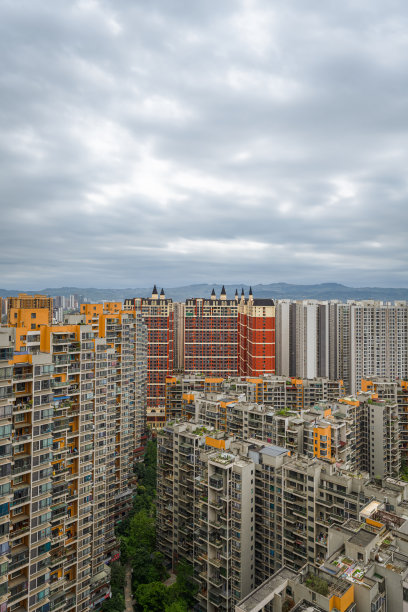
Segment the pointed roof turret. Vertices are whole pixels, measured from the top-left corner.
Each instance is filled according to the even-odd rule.
[[[244,297],[245,293],[244,294],[244,289],[242,288],[241,292],[241,296]]]
[[[211,294],[211,300],[216,300],[216,296],[214,288],[213,287]]]
[[[158,297],[158,293],[156,285],[154,285],[152,293],[152,299],[157,299]]]
[[[238,290],[236,288],[235,293],[235,302],[238,302],[239,300],[238,294]]]
[[[253,302],[253,294],[251,285],[249,289],[249,293],[248,302],[254,303]]]
[[[249,295],[252,296],[253,295],[252,288],[250,285],[249,291]]]
[[[160,299],[165,299],[165,293],[163,288],[162,287],[160,294]]]
[[[222,300],[226,300],[227,298],[225,287],[223,284],[222,289],[220,295],[220,299]]]

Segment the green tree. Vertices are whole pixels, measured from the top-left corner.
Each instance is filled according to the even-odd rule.
[[[133,567],[132,582],[132,588],[134,592],[140,584],[144,584],[149,582],[150,571],[151,565],[151,553],[143,548],[137,548],[135,552],[131,559],[132,569]]]
[[[103,603],[102,610],[104,612],[122,612],[125,608],[125,600],[123,594],[116,592],[118,593],[113,593],[111,598],[107,600]]]
[[[130,560],[135,556],[138,549],[145,549],[149,554],[153,552],[155,547],[155,527],[154,518],[152,518],[146,510],[142,510],[130,518],[128,533],[129,534],[121,536],[121,552],[123,560],[125,563]]]
[[[188,612],[188,608],[186,603],[183,600],[179,599],[167,605],[166,606],[164,610],[166,611],[164,612]]]
[[[161,552],[155,551],[151,556],[150,566],[148,574],[149,579],[148,582],[162,581],[168,578],[168,573],[165,566],[164,561],[164,556]]]
[[[111,565],[111,585],[112,589],[123,590],[125,585],[126,575],[126,569],[122,566],[120,562],[116,562]]]
[[[176,571],[177,576],[175,584],[170,587],[173,591],[174,600],[183,599],[190,608],[194,605],[195,596],[198,590],[198,587],[193,577],[193,567],[186,561],[183,560],[178,563]]]
[[[152,583],[139,585],[136,591],[136,599],[138,607],[145,612],[163,612],[166,606],[169,602],[169,588],[160,582],[154,582]]]

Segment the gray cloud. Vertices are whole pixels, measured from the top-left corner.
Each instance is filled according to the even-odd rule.
[[[0,50],[2,66],[0,77],[0,236],[1,242],[0,287],[36,288],[46,285],[142,286],[157,282],[168,286],[193,282],[307,282],[335,281],[358,285],[408,286],[407,261],[407,145],[408,69],[407,6],[402,0],[387,3],[290,0],[284,3],[251,0],[216,2],[96,0],[40,2],[36,0],[7,0],[0,5]]]

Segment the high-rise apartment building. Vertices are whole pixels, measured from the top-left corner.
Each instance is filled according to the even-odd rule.
[[[374,477],[398,477],[401,466],[402,453],[400,439],[402,427],[398,421],[398,405],[394,399],[380,400],[376,393],[360,393],[357,398],[343,397],[336,400],[324,400],[304,406],[299,410],[295,404],[292,409],[269,406],[246,400],[242,394],[227,394],[225,384],[215,392],[195,391],[191,394],[185,394],[182,401],[181,418],[199,422],[214,429],[223,431],[242,440],[253,439],[262,440],[275,445],[285,447],[290,451],[308,457],[316,457],[351,470],[358,470]]]
[[[210,299],[197,298],[187,299],[185,306],[184,341],[184,369],[186,373],[201,372],[209,376],[219,376],[224,377],[233,375],[237,373],[238,355],[238,332],[237,328],[238,312],[238,299],[228,299],[224,286],[218,300],[213,289]]]
[[[198,606],[201,611],[236,610],[256,612],[260,610],[290,610],[303,601],[321,605],[317,610],[359,611],[393,609],[403,611],[403,588],[408,576],[408,562],[406,530],[408,526],[408,485],[393,479],[375,478],[358,471],[351,471],[329,461],[290,454],[287,449],[255,440],[238,440],[201,423],[185,423],[166,425],[158,439],[158,498],[157,521],[158,546],[173,567],[182,557],[192,562],[199,587]],[[292,579],[273,606],[267,608],[269,588],[255,589],[283,567],[290,570],[286,577]],[[324,590],[316,588],[315,577],[325,581]],[[268,585],[277,587],[280,583],[276,579]]]
[[[277,347],[277,373],[302,378],[329,377],[329,303],[312,300],[301,300],[294,302],[284,300],[277,303],[276,325],[277,329],[276,339]]]
[[[264,374],[275,374],[275,307],[273,299],[253,299],[252,290],[250,290],[249,298],[246,301],[242,295],[238,307],[238,376],[258,376]]]
[[[226,377],[238,374],[252,376],[275,372],[275,310],[274,301],[270,299],[254,299],[250,288],[249,297],[245,298],[243,290],[239,301],[237,290],[234,299],[228,299],[223,285],[219,299],[218,300],[213,289],[210,299],[196,298],[186,299],[184,325],[184,369],[186,373],[201,372],[210,377]]]
[[[147,328],[147,423],[153,427],[161,427],[165,420],[165,389],[166,377],[173,375],[174,363],[174,305],[171,299],[166,299],[163,288],[159,295],[155,285],[151,298],[141,298],[125,299],[124,310],[134,310],[141,315]]]
[[[140,315],[134,312],[109,313],[105,312],[94,325],[77,320],[82,315],[73,315],[66,325],[41,325],[36,329],[0,327],[0,409],[8,421],[1,428],[0,457],[5,465],[2,491],[9,496],[3,503],[2,520],[9,542],[3,549],[8,559],[3,571],[4,597],[8,610],[64,610],[81,611],[98,607],[110,593],[108,561],[119,554],[114,525],[126,515],[131,505],[133,472],[132,467],[136,449],[141,446],[141,435],[144,428],[146,337]]]
[[[380,376],[393,380],[397,378],[406,380],[408,376],[408,307],[406,302],[397,302],[393,304],[371,301],[351,302],[346,305],[338,305],[334,307],[337,312],[337,326],[335,339],[338,347],[336,352],[337,370],[339,376],[348,381],[350,392],[354,394],[360,389],[362,379],[374,376]]]
[[[335,302],[302,301],[292,302],[285,300],[277,303],[276,311],[277,327],[277,373],[301,377],[327,376],[333,379],[342,379],[349,393],[355,394],[359,391],[362,379],[378,376],[394,379],[399,378],[405,380],[408,376],[408,307],[405,301],[392,304],[366,300],[359,302],[350,301],[346,304]]]
[[[283,411],[292,410],[297,413],[310,408],[325,400],[333,402],[346,395],[342,381],[334,381],[325,378],[305,379],[298,379],[272,375],[267,375],[256,377],[232,377],[225,379],[218,377],[208,377],[199,374],[171,376],[166,381],[166,419],[190,418],[195,416],[195,402],[202,397],[221,403],[241,401],[243,397],[246,401]]]
[[[38,295],[19,294],[19,297],[7,297],[7,309],[8,325],[26,327],[29,329],[35,329],[30,325],[36,324],[37,314],[41,319],[42,324],[45,313],[47,313],[47,319],[44,323],[52,324],[53,308],[53,298],[43,295],[38,294]],[[32,320],[27,319],[27,314],[29,314]]]

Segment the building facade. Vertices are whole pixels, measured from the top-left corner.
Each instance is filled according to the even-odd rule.
[[[140,314],[147,329],[147,424],[154,428],[162,426],[165,420],[165,389],[166,377],[172,376],[174,368],[174,305],[171,299],[166,299],[163,289],[159,295],[155,285],[151,298],[141,298],[125,299],[124,310],[134,310]]]
[[[158,478],[157,543],[171,567],[183,557],[192,563],[199,586],[197,601],[201,611],[240,610],[256,612],[260,610],[288,610],[304,601],[318,605],[328,612],[333,609],[361,612],[368,610],[403,610],[403,592],[408,573],[407,537],[408,521],[408,484],[392,479],[373,479],[367,474],[342,468],[328,461],[291,454],[287,449],[255,440],[239,440],[202,423],[185,422],[165,427],[158,439]],[[293,581],[281,600],[268,607],[271,599],[259,597],[268,589],[256,590],[282,568],[287,568]],[[315,576],[328,583],[321,592],[317,590]],[[286,598],[289,606],[281,607]]]
[[[110,577],[109,562],[119,554],[114,527],[130,510],[132,498],[133,465],[136,450],[142,446],[141,436],[144,431],[145,393],[146,336],[140,316],[136,312],[105,313],[96,322],[85,324],[83,315],[75,315],[64,325],[39,325],[36,329],[0,327],[0,406],[6,420],[1,428],[0,454],[4,467],[2,520],[4,533],[3,600],[6,610],[64,610],[81,611],[99,607],[110,594]]]
[[[238,308],[238,376],[259,376],[265,374],[275,374],[275,307],[273,299],[254,299],[251,292],[247,301],[242,296]]]

